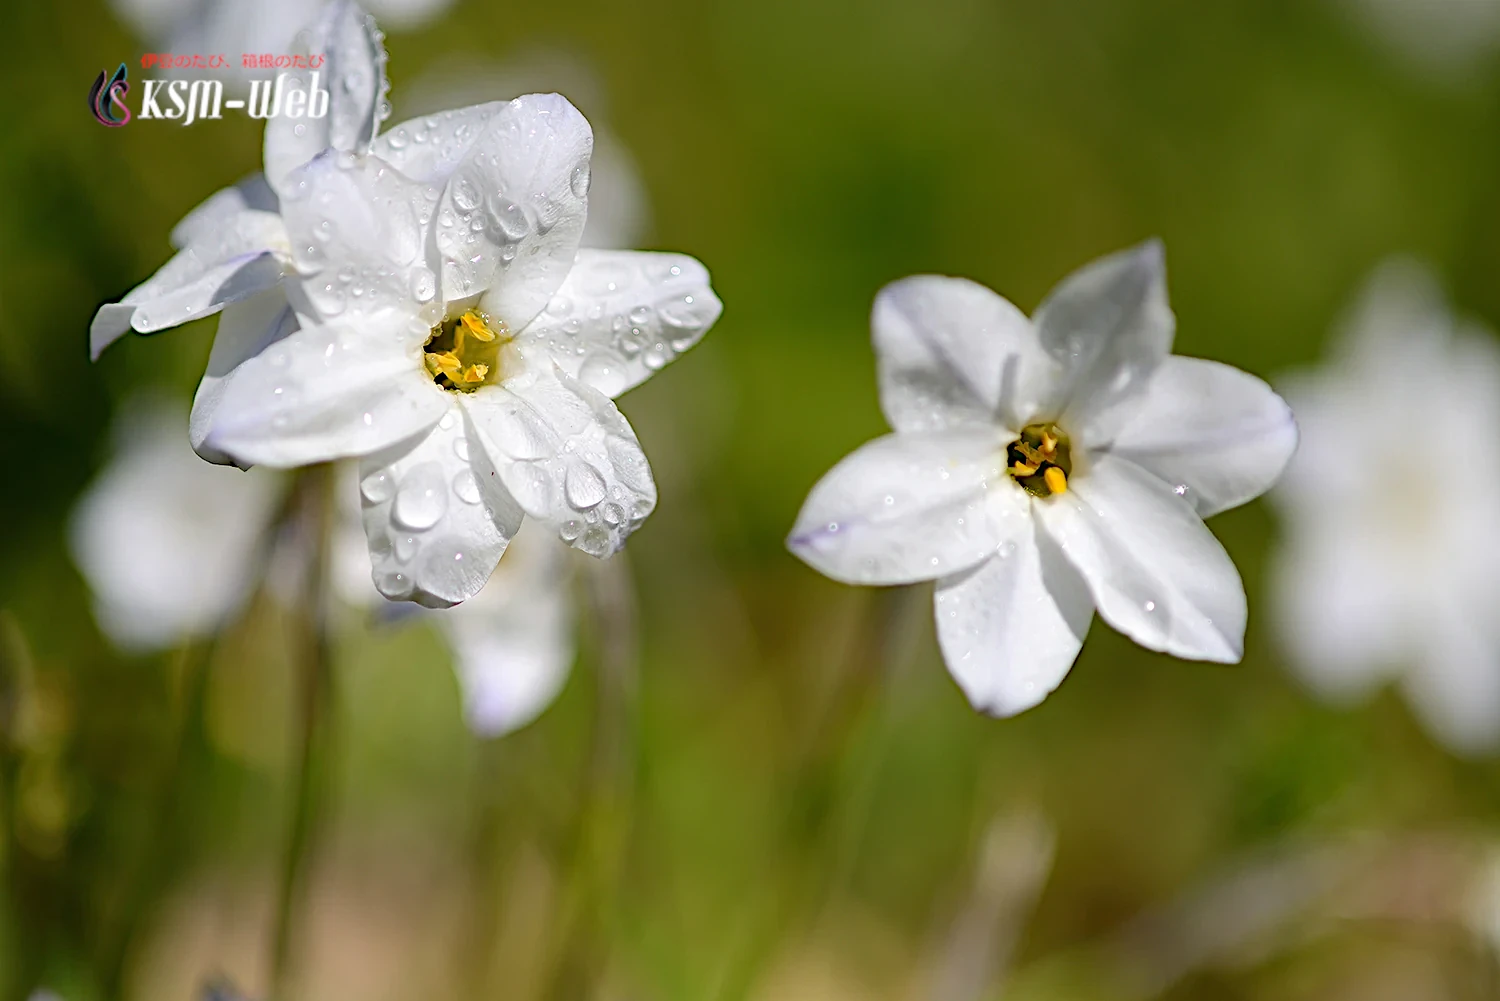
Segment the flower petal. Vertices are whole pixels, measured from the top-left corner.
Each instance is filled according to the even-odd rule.
[[[290,173],[327,148],[361,153],[375,136],[388,84],[385,74],[386,56],[375,20],[350,0],[333,0],[306,33],[305,48],[308,55],[325,55],[321,68],[286,70],[284,92],[299,89],[311,96],[314,85],[328,92],[328,106],[325,116],[292,118],[283,114],[268,119],[264,140],[265,175],[272,189],[285,196]]]
[[[452,401],[446,413],[425,433],[362,460],[360,490],[375,587],[388,599],[413,601],[431,607],[447,607],[475,595],[484,586],[522,522],[522,511],[501,484],[482,447],[480,438],[463,407]]]
[[[787,543],[790,549],[813,568],[833,579],[852,584],[901,584],[937,578],[971,568],[1028,529],[1027,497],[1003,472],[1003,445],[992,431],[970,430],[889,435],[865,444],[837,464],[812,489]]]
[[[141,397],[127,401],[115,422],[116,453],[83,495],[72,514],[69,527],[70,548],[93,593],[96,620],[111,640],[124,649],[145,651],[165,648],[187,637],[211,634],[240,606],[252,587],[256,550],[286,483],[281,476],[260,470],[249,474],[208,465],[192,454],[183,435],[184,408],[176,402]]]
[[[1034,504],[1037,516],[1087,582],[1101,617],[1144,647],[1191,659],[1237,662],[1242,655],[1247,609],[1243,587],[1233,562],[1190,504],[1168,484],[1123,458],[1104,454],[1084,474],[1071,478],[1068,492]]]
[[[592,134],[586,119],[563,97],[553,94],[521,96],[496,113],[452,174],[440,200],[434,237],[442,262],[442,288],[445,299],[452,300],[483,292],[481,307],[516,333],[532,321],[562,284],[574,261],[585,220],[587,187]]]
[[[722,312],[722,305],[710,287],[708,271],[694,259],[682,254],[581,250],[573,269],[544,312],[521,333],[522,340],[546,352],[559,368],[613,398],[638,384],[696,343]]]
[[[1110,450],[1176,486],[1204,518],[1247,502],[1267,491],[1282,473],[1297,446],[1297,427],[1290,408],[1264,381],[1228,365],[1172,355],[1159,366],[1126,424],[1116,433]]]
[[[421,340],[408,337],[404,346],[387,330],[399,330],[400,319],[375,316],[369,326],[344,324],[304,327],[276,342],[271,348],[242,362],[222,395],[203,445],[239,463],[288,467],[372,453],[418,433],[436,423],[450,404],[447,394],[427,377],[420,358]]]
[[[1075,438],[1082,437],[1094,448],[1102,444],[1096,427],[1109,425],[1111,411],[1141,395],[1155,369],[1170,352],[1176,322],[1167,300],[1163,248],[1155,239],[1134,248],[1101,258],[1066,277],[1037,309],[1034,320],[1042,346],[1062,367],[1044,416],[1059,419]]]
[[[1495,670],[1500,658],[1500,644],[1490,619],[1492,607],[1465,607],[1463,602],[1455,602],[1433,610],[1430,632],[1418,656],[1418,662],[1403,678],[1403,687],[1413,708],[1432,734],[1447,748],[1461,755],[1477,755],[1493,751],[1500,742],[1500,671]]]
[[[553,701],[565,682],[575,654],[574,610],[567,586],[569,581],[567,551],[539,521],[524,524],[486,586],[468,602],[438,614],[438,621],[452,647],[455,669],[462,687],[466,718],[471,729],[482,737],[497,737],[530,723]]]
[[[181,250],[193,244],[210,241],[227,228],[237,225],[239,216],[246,211],[278,213],[277,196],[270,189],[263,174],[257,173],[244,178],[234,185],[220,190],[193,209],[173,228],[170,239],[173,246]]]
[[[173,256],[155,275],[126,294],[119,302],[101,306],[90,327],[91,354],[96,359],[106,347],[131,328],[145,334],[213,314],[227,305],[279,284],[282,278],[281,254],[286,253],[286,234],[279,217],[273,213],[247,210],[232,217],[225,226],[200,234],[201,238]]]
[[[411,180],[375,156],[327,151],[292,173],[282,205],[293,259],[302,277],[299,285],[311,311],[324,319],[343,317],[349,319],[388,309],[426,315],[429,324],[437,319],[436,276],[425,244],[424,221],[431,218],[436,193],[433,187]]]
[[[261,353],[272,344],[297,330],[297,320],[281,287],[276,287],[226,306],[220,319],[206,369],[193,400],[189,426],[189,440],[202,459],[218,464],[233,464],[232,457],[209,447],[206,441],[226,389],[243,362]]]
[[[411,119],[383,133],[372,142],[370,151],[412,179],[441,188],[446,185],[454,170],[484,133],[493,117],[507,107],[507,101],[493,101]]]
[[[1076,659],[1092,618],[1094,606],[1085,583],[1039,526],[1032,533],[1022,533],[974,569],[939,580],[934,595],[937,635],[948,668],[975,708],[992,716],[1009,717],[1037,705],[1060,684]]]
[[[926,275],[907,278],[886,286],[877,296],[872,316],[873,341],[877,355],[882,407],[892,427],[899,431],[926,431],[954,427],[993,427],[998,421],[1016,431],[1028,421],[1039,406],[1056,364],[1043,352],[1030,321],[1015,306],[991,290],[965,279]]]
[[[656,505],[656,491],[649,465],[629,424],[607,397],[542,360],[532,370],[499,386],[483,388],[463,401],[486,441],[486,449],[502,481],[527,514],[545,521],[566,543],[593,556],[604,558],[618,550]]]

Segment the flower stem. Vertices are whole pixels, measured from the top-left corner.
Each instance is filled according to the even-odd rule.
[[[270,998],[280,1001],[286,997],[292,964],[296,921],[307,891],[308,874],[320,827],[320,808],[326,791],[328,734],[332,699],[332,669],[327,610],[328,551],[331,539],[333,468],[327,464],[302,470],[296,486],[310,545],[304,585],[303,651],[297,696],[299,712],[296,731],[295,764],[291,818],[276,904],[272,954]]]
[[[560,910],[554,945],[563,947],[553,968],[548,997],[594,996],[608,969],[606,926],[612,913],[632,827],[632,804],[637,767],[637,695],[638,679],[637,610],[630,569],[623,552],[590,564],[586,583],[595,625],[597,699],[592,753],[574,841],[572,877]]]

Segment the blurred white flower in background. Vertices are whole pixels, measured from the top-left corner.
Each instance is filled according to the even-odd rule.
[[[243,606],[273,543],[273,518],[290,480],[286,473],[257,469],[247,472],[206,463],[192,452],[184,432],[186,408],[163,397],[143,396],[127,401],[116,420],[114,453],[72,514],[70,540],[74,557],[95,596],[96,619],[107,636],[123,649],[147,653],[213,634]],[[482,736],[497,736],[531,722],[553,699],[566,679],[576,648],[570,560],[566,548],[537,527],[522,531],[499,570],[479,593],[462,605],[417,616],[439,628],[452,653],[471,730]],[[334,582],[338,595],[354,609],[386,606],[371,583],[371,568],[356,502],[345,505],[334,543]],[[347,464],[348,498],[356,498],[357,469]]]
[[[1061,282],[1029,320],[1007,300],[968,280],[931,276],[910,277],[886,287],[877,297],[872,320],[883,410],[895,431],[852,452],[813,488],[788,542],[791,549],[817,570],[846,583],[888,585],[934,580],[938,638],[948,667],[976,709],[1009,716],[1038,704],[1061,682],[1077,656],[1094,611],[1144,647],[1194,659],[1234,662],[1242,655],[1246,599],[1237,569],[1202,519],[1257,497],[1273,483],[1296,445],[1296,427],[1287,406],[1263,381],[1226,365],[1169,354],[1176,324],[1167,300],[1162,249],[1155,241],[1093,262]]]
[[[1393,260],[1373,273],[1326,366],[1284,383],[1303,430],[1303,445],[1274,495],[1285,526],[1273,576],[1278,626],[1299,676],[1320,695],[1346,702],[1361,698],[1389,680],[1398,680],[1419,716],[1438,739],[1459,753],[1489,749],[1500,739],[1500,363],[1500,352],[1489,332],[1454,321],[1431,274],[1411,261]]]
[[[1339,0],[1357,21],[1384,45],[1416,68],[1437,79],[1461,79],[1472,76],[1480,63],[1500,50],[1500,0]]]
[[[281,476],[267,471],[246,472],[209,465],[192,452],[185,434],[186,408],[163,397],[143,396],[126,402],[116,419],[113,454],[73,511],[69,534],[71,553],[93,591],[97,623],[120,647],[135,651],[150,651],[214,633],[244,602],[254,579],[253,567],[286,484]]]
[[[315,20],[329,4],[329,0],[110,0],[115,13],[155,50],[179,54],[226,55],[230,71],[240,70],[242,54],[290,54],[292,38],[299,29]],[[364,6],[388,28],[399,30],[417,28],[446,12],[454,0],[365,0]]]

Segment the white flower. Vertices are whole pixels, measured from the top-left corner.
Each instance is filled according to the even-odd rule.
[[[291,466],[351,456],[364,457],[365,518],[378,587],[385,596],[438,606],[461,602],[482,587],[525,513],[545,521],[567,542],[599,558],[614,552],[654,507],[655,487],[634,433],[609,398],[642,381],[699,338],[720,312],[703,266],[683,255],[578,250],[585,214],[591,136],[587,121],[560,95],[533,95],[417,119],[379,137],[367,155],[326,152],[288,176],[280,204],[300,278],[286,284],[299,327],[288,333],[277,313],[232,329],[226,316],[215,348],[225,362],[204,447],[245,464]]]
[[[278,475],[257,470],[247,473],[206,464],[193,453],[184,434],[186,408],[158,398],[145,397],[128,402],[117,419],[114,454],[74,509],[69,530],[72,553],[95,595],[95,616],[102,630],[121,648],[147,652],[215,632],[248,596],[253,562],[285,485]]]
[[[1456,751],[1471,752],[1493,747],[1500,736],[1500,571],[1500,354],[1490,333],[1456,324],[1430,274],[1410,261],[1396,260],[1376,270],[1348,322],[1329,365],[1286,384],[1303,429],[1304,444],[1273,497],[1283,517],[1284,538],[1273,573],[1278,626],[1300,677],[1325,697],[1346,702],[1360,698],[1390,679],[1398,679],[1418,714],[1437,738]]]
[[[813,488],[788,542],[793,551],[815,568],[841,582],[882,585],[937,580],[935,604],[939,642],[950,670],[975,707],[996,715],[1012,715],[1038,703],[1059,684],[1077,656],[1094,610],[1142,646],[1188,658],[1232,662],[1241,656],[1247,604],[1237,570],[1201,519],[1259,496],[1275,480],[1295,446],[1296,429],[1289,409],[1261,380],[1216,362],[1168,355],[1174,333],[1160,245],[1152,242],[1090,264],[1060,283],[1030,321],[1005,299],[967,280],[932,276],[905,278],[879,293],[872,319],[883,409],[896,432],[865,445],[842,461]]]
[[[152,280],[97,315],[91,332],[95,353],[129,327],[145,332],[224,309],[209,366],[195,399],[190,430],[193,447],[212,461],[288,466],[353,456],[365,458],[366,521],[378,588],[389,597],[438,606],[459,603],[482,587],[525,513],[543,519],[567,542],[597,557],[610,555],[655,505],[655,490],[644,454],[610,398],[639,383],[701,337],[721,311],[701,264],[683,255],[578,250],[590,177],[591,131],[582,116],[558,95],[536,95],[417,118],[371,141],[384,99],[384,56],[373,21],[351,4],[339,2],[311,32],[310,46],[326,52],[334,92],[327,121],[319,125],[275,119],[266,126],[266,178],[220,193],[186,219],[173,236],[185,249]]]
[[[247,472],[206,463],[193,454],[184,434],[186,408],[154,396],[128,401],[117,418],[115,452],[73,512],[70,536],[74,557],[94,593],[96,618],[102,630],[121,648],[141,652],[164,649],[181,640],[211,635],[239,610],[255,582],[263,546],[272,544],[272,517],[288,485],[285,473],[259,469]],[[479,593],[457,608],[423,613],[447,640],[461,688],[469,727],[480,736],[497,736],[528,724],[550,703],[566,679],[576,648],[570,572],[566,549],[537,528],[523,530],[501,567]],[[335,583],[340,597],[357,609],[384,603],[373,588],[357,503],[347,506],[335,542]],[[349,468],[351,501],[357,473]]]

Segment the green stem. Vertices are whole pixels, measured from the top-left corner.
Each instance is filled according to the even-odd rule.
[[[327,622],[328,551],[331,537],[333,470],[325,464],[301,471],[298,486],[312,543],[305,590],[304,646],[298,690],[299,711],[295,753],[296,768],[292,796],[292,812],[276,905],[272,955],[271,998],[280,1001],[286,997],[291,970],[297,918],[307,891],[308,872],[320,825],[320,808],[326,790],[328,729],[332,698],[332,664]]]
[[[637,758],[637,686],[638,680],[637,611],[629,567],[622,553],[589,565],[588,592],[596,628],[597,668],[597,697],[592,754],[574,842],[571,884],[561,904],[554,945],[565,944],[554,965],[547,997],[566,998],[595,995],[607,970],[608,927],[629,843]]]

